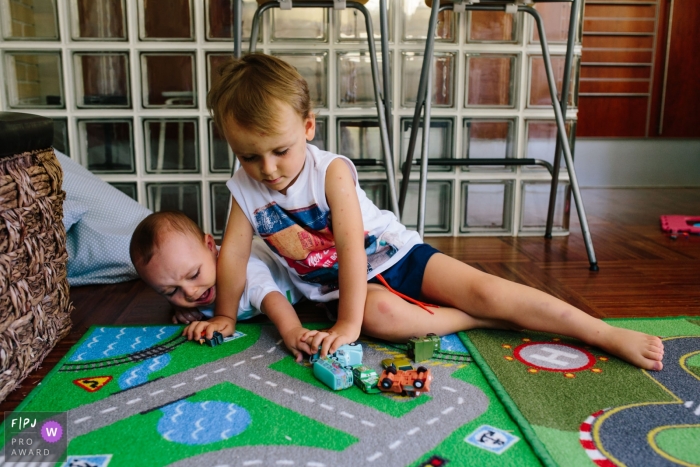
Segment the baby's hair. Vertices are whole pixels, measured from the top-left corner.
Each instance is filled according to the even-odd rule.
[[[177,232],[186,235],[190,235],[204,242],[205,234],[197,224],[183,213],[179,211],[161,211],[149,215],[140,222],[132,235],[129,249],[131,260],[134,265],[146,265],[150,262],[161,239],[163,234],[167,232]]]
[[[224,124],[228,118],[233,118],[237,124],[245,128],[275,135],[278,123],[276,104],[280,102],[290,105],[303,120],[312,115],[312,107],[307,83],[294,67],[280,59],[269,55],[254,53],[238,59],[232,58],[219,69],[219,78],[213,85],[207,96],[207,105],[219,130],[223,132]]]

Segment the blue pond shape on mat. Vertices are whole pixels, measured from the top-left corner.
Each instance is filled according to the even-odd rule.
[[[201,445],[221,441],[237,435],[245,431],[252,421],[249,412],[244,408],[235,404],[217,401],[208,401],[195,403],[186,401],[179,401],[159,409],[165,414],[158,422],[158,431],[166,440],[189,445]]]
[[[148,382],[148,375],[167,366],[171,359],[170,354],[165,354],[144,361],[140,364],[120,376],[119,381],[119,386],[122,390]]]
[[[133,353],[149,348],[179,332],[183,327],[173,325],[158,327],[105,327],[95,328],[91,334],[70,357],[69,361],[73,362],[105,359]]]
[[[441,350],[445,350],[449,351],[456,352],[468,353],[468,351],[462,342],[456,334],[449,334],[441,337]]]

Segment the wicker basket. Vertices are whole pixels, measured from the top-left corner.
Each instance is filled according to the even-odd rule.
[[[62,170],[51,148],[26,152],[5,157],[0,154],[0,402],[26,377],[38,367],[57,342],[68,334],[71,326],[70,317],[69,287],[66,276],[66,235],[62,221],[63,211]]]

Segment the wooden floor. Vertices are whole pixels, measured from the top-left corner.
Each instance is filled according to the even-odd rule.
[[[673,240],[660,231],[659,216],[665,214],[700,215],[700,188],[675,189],[584,189],[583,195],[600,271],[589,272],[587,256],[575,211],[571,215],[571,235],[546,241],[541,237],[426,238],[426,241],[446,253],[484,271],[543,290],[564,300],[597,317],[626,317],[700,315],[700,236],[683,237]],[[126,283],[106,286],[89,286],[71,289],[71,298],[75,306],[72,331],[45,359],[40,369],[33,374],[0,405],[0,413],[13,410],[93,324],[156,324],[169,322],[171,312],[169,304],[138,280]],[[298,309],[303,321],[321,321],[325,317],[311,304]]]

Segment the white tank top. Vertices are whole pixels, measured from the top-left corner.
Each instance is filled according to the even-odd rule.
[[[226,185],[250,222],[256,234],[262,238],[280,262],[288,271],[295,285],[308,299],[316,301],[330,301],[338,298],[338,266],[330,212],[325,193],[326,172],[331,162],[337,158],[344,160],[350,168],[354,178],[364,225],[368,280],[387,269],[397,262],[416,244],[422,243],[418,232],[407,230],[398,220],[394,214],[376,207],[359,186],[356,169],[350,160],[345,157],[321,150],[307,143],[306,159],[303,169],[292,186],[288,187],[285,195],[249,177],[244,170],[238,170]]]

